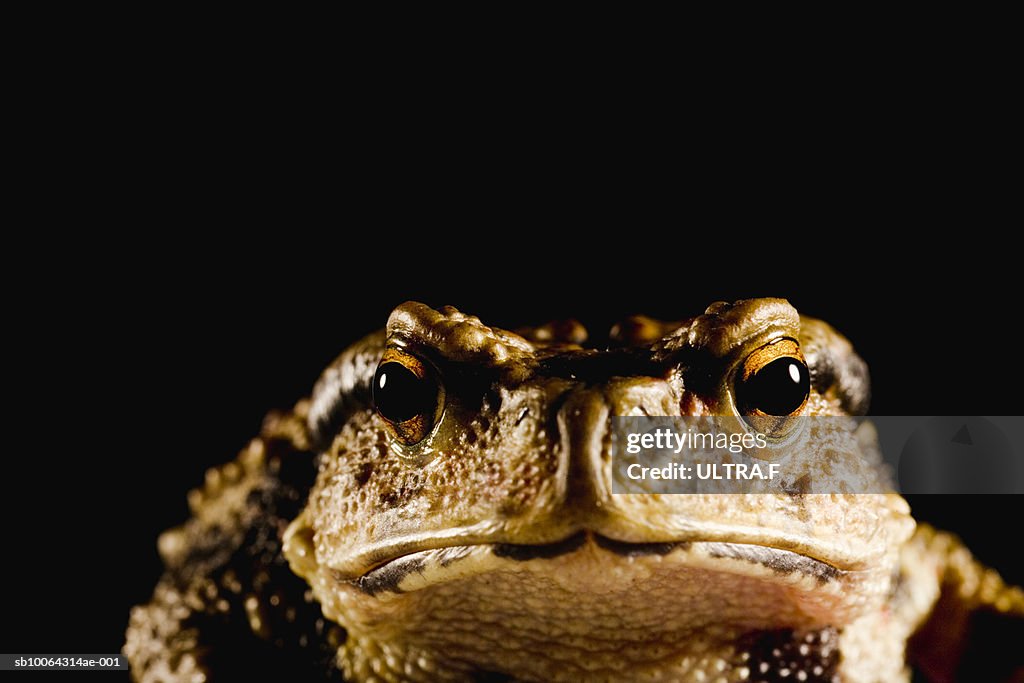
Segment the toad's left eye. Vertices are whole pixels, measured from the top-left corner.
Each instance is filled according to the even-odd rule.
[[[795,415],[803,408],[809,396],[810,384],[809,371],[798,346],[794,340],[782,339],[752,352],[744,361],[737,378],[735,390],[737,407],[742,415],[755,416],[786,417]]]
[[[444,399],[443,389],[432,366],[412,355],[397,349],[387,349],[375,373],[372,388],[374,405],[378,414],[384,419],[396,437],[407,445],[412,445],[421,441],[429,434],[439,419]]]

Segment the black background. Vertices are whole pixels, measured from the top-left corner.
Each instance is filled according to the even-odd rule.
[[[63,258],[63,287],[40,300],[12,297],[12,313],[25,321],[12,371],[28,370],[17,419],[6,426],[18,437],[9,452],[4,502],[7,651],[115,652],[121,648],[129,607],[146,600],[161,570],[155,549],[157,533],[186,519],[185,491],[201,482],[205,467],[231,459],[256,432],[267,409],[288,407],[309,391],[319,372],[350,340],[383,325],[391,308],[407,298],[456,306],[502,327],[573,315],[599,331],[624,314],[638,311],[668,318],[694,315],[713,300],[765,295],[786,296],[801,311],[827,319],[850,338],[873,370],[874,414],[1010,414],[1018,412],[1016,353],[1005,327],[1015,313],[1005,289],[990,284],[983,269],[957,269],[979,255],[953,249],[942,252],[899,254],[863,246],[794,248],[794,235],[814,232],[757,233],[722,228],[705,247],[686,237],[697,225],[638,236],[627,249],[580,227],[523,228],[514,233],[481,227],[459,235],[442,228],[419,227],[410,238],[353,223],[345,228],[362,234],[328,242],[295,233],[261,244],[215,246],[196,237],[159,246],[159,259],[80,259],[70,247]],[[1015,540],[1018,497],[920,496],[911,501],[919,517],[962,534],[977,555],[1016,582],[1024,580]],[[559,235],[570,242],[555,247]]]

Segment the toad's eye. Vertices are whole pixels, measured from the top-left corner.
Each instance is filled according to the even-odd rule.
[[[395,436],[406,445],[413,445],[425,439],[440,418],[444,402],[443,389],[432,367],[415,356],[398,349],[387,349],[374,375],[372,389],[374,406],[377,412],[388,424]]]
[[[797,415],[805,405],[809,395],[810,385],[809,371],[796,342],[790,339],[782,339],[754,351],[744,360],[736,380],[735,392],[737,408],[744,416],[756,418],[752,423],[762,431],[773,433],[783,431],[785,419]],[[775,420],[760,418],[780,418]]]

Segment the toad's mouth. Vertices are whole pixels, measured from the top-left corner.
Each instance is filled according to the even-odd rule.
[[[598,556],[602,553],[634,561],[650,558],[674,559],[683,564],[698,563],[731,567],[733,571],[756,570],[781,578],[810,579],[820,585],[860,572],[855,569],[844,569],[831,562],[792,550],[765,545],[707,540],[694,540],[667,542],[631,542],[616,540],[592,531],[579,531],[559,541],[542,544],[476,543],[437,546],[419,549],[410,548],[405,552],[379,562],[371,569],[356,577],[346,577],[335,571],[336,578],[344,580],[368,595],[408,592],[456,578],[500,568],[508,568],[510,563],[555,560],[586,552]]]

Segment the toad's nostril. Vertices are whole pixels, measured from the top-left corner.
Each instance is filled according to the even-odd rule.
[[[515,424],[518,427],[529,414],[529,407],[524,407],[517,418]]]
[[[685,392],[679,402],[681,416],[685,416],[698,417],[712,414],[706,403],[698,396],[691,392]]]

